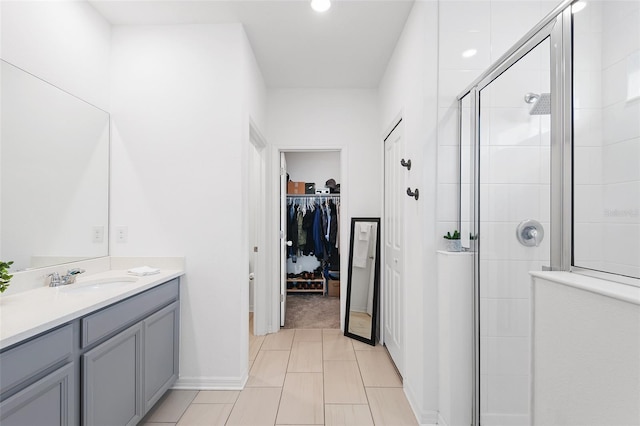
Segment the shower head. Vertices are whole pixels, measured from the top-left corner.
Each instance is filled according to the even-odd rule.
[[[534,104],[530,111],[530,115],[549,115],[551,112],[551,104],[550,93],[543,93],[539,95],[534,93],[529,93],[525,94],[524,99],[526,103]]]

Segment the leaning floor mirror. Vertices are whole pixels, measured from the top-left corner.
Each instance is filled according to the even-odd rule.
[[[344,335],[375,346],[376,336],[379,286],[380,264],[380,218],[352,218],[351,225],[351,234],[345,324],[345,334]]]

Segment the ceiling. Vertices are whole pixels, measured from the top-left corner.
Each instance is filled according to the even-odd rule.
[[[243,24],[266,83],[268,87],[283,88],[376,88],[381,79],[413,4],[413,0],[333,0],[329,11],[322,13],[313,12],[308,0],[260,0],[256,1],[226,0],[175,1],[167,0],[89,0],[96,10],[114,25],[150,25],[154,24],[227,23],[239,22]]]

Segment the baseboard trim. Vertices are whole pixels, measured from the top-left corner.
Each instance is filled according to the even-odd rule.
[[[183,390],[243,390],[248,378],[246,375],[243,377],[180,377],[173,386],[172,389]]]
[[[418,422],[421,426],[438,426],[438,417],[439,413],[437,411],[427,410],[421,410],[418,401],[415,397],[415,395],[412,390],[409,386],[405,385],[403,389],[406,397],[416,418]]]
[[[441,415],[442,414],[438,413],[438,426],[448,426],[448,424]]]

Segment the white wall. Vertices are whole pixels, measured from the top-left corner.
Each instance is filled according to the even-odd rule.
[[[378,123],[378,133],[381,139],[386,135],[393,120],[401,113],[405,127],[406,158],[412,159],[412,169],[407,174],[407,186],[421,190],[419,201],[406,197],[404,211],[405,256],[404,297],[404,389],[419,421],[423,423],[437,423],[438,398],[438,378],[436,251],[438,242],[435,232],[436,208],[436,174],[437,64],[438,6],[437,2],[416,2],[385,73],[379,89],[380,113]]]
[[[262,335],[269,326],[268,320],[270,316],[264,282],[270,274],[273,261],[265,249],[266,231],[266,220],[263,212],[267,210],[268,202],[266,198],[266,177],[268,157],[268,143],[262,133],[266,126],[266,87],[251,46],[245,32],[242,31],[241,43],[242,67],[242,110],[241,117],[243,121],[241,126],[242,138],[242,153],[243,159],[240,164],[243,179],[242,187],[243,201],[242,214],[245,250],[249,258],[250,267],[255,279],[251,281],[247,296],[250,310],[255,313],[255,305],[256,294],[259,299],[258,306],[258,316],[254,318],[254,331]],[[259,252],[254,252],[253,247],[259,247]],[[257,284],[259,292],[254,291]],[[245,298],[244,293],[241,298]]]
[[[561,272],[551,273],[537,273],[533,280],[533,346],[534,354],[532,370],[534,375],[533,388],[533,424],[546,426],[575,425],[640,425],[640,296],[640,289],[621,284],[603,281],[575,274]],[[598,293],[598,288],[607,290],[603,293]]]
[[[474,339],[473,302],[473,252],[452,252],[438,251],[438,316],[439,338],[438,342],[439,356],[439,414],[438,425],[453,426],[467,426],[472,424],[473,391],[473,363],[474,359],[473,346]]]
[[[279,197],[278,175],[279,151],[319,150],[340,150],[341,166],[341,199],[340,248],[349,247],[350,217],[380,217],[382,200],[382,142],[379,133],[376,90],[282,89],[272,89],[268,91],[267,114],[267,138],[272,147],[271,194],[270,199],[277,201]],[[278,249],[279,207],[276,203],[271,209],[272,214],[269,239],[275,243],[271,249],[275,254]],[[341,276],[347,277],[348,249],[341,251]],[[272,271],[272,287],[280,286],[277,268]],[[344,312],[346,285],[341,287],[341,312]],[[275,300],[279,291],[273,291],[271,300]],[[279,312],[273,312],[273,318],[279,317]],[[341,314],[341,325],[345,318]]]
[[[340,158],[340,152],[336,151],[334,152],[292,152],[286,153],[287,171],[292,181],[302,182],[315,183],[316,189],[325,188],[325,182],[331,178],[335,179],[336,183],[341,183],[340,176],[340,169],[341,165]]]
[[[72,1],[2,1],[0,5],[1,26],[0,57],[5,60],[47,81],[56,86],[105,110],[109,111],[109,62],[111,29],[109,23],[86,2]]]
[[[119,27],[113,29],[112,84],[112,153],[113,157],[112,226],[128,226],[128,243],[117,243],[112,238],[113,256],[184,255],[186,259],[186,274],[182,282],[181,375],[177,387],[240,387],[246,381],[248,364],[248,183],[249,115],[261,121],[261,94],[246,87],[260,88],[262,82],[248,60],[244,31],[239,24],[224,25],[202,25]]]

